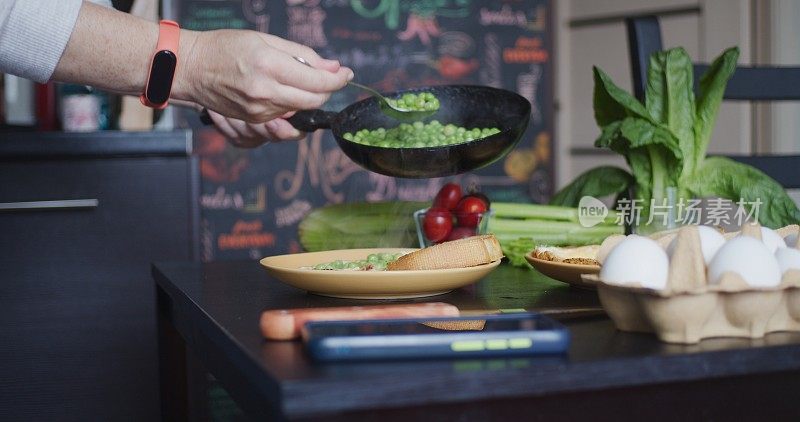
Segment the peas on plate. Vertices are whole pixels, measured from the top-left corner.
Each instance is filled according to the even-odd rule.
[[[337,260],[330,262],[320,263],[310,267],[310,269],[319,270],[355,270],[366,271],[364,270],[381,271],[386,270],[388,263],[398,259],[403,253],[377,253],[368,255],[366,259],[353,261]]]

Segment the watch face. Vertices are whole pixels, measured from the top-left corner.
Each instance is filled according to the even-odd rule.
[[[149,82],[147,87],[146,96],[149,101],[155,104],[164,104],[169,98],[170,93],[177,62],[176,56],[170,51],[163,50],[156,53],[153,59]]]

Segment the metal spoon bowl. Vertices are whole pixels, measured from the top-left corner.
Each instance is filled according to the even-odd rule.
[[[364,90],[368,92],[379,101],[380,105],[381,111],[387,115],[401,121],[416,121],[433,115],[438,110],[415,110],[398,107],[390,102],[389,99],[377,91],[365,85],[351,81],[347,84]],[[293,56],[294,59],[307,66],[312,67],[304,58],[297,56]]]

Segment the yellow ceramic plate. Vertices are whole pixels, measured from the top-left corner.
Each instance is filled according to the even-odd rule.
[[[530,264],[541,273],[556,280],[561,281],[576,287],[591,289],[596,289],[593,283],[582,280],[581,274],[598,274],[600,270],[600,266],[594,265],[587,265],[556,262],[535,258],[532,251],[524,256]]]
[[[263,258],[260,262],[272,276],[287,284],[316,294],[335,297],[362,299],[396,299],[422,297],[443,294],[455,289],[475,283],[488,274],[500,264],[500,260],[475,267],[435,270],[389,271],[339,271],[302,269],[300,268],[337,260],[362,260],[372,253],[387,253],[409,252],[415,249],[400,249],[380,248],[378,249],[349,249],[274,256]]]

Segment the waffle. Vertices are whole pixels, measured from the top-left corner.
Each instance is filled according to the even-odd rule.
[[[480,235],[442,243],[418,250],[402,256],[387,265],[387,270],[391,271],[404,270],[428,270],[462,268],[482,265],[502,259],[503,255],[499,242],[494,235]]]
[[[421,323],[424,325],[433,328],[446,331],[479,331],[484,329],[486,320],[459,320],[457,321],[426,321]]]

